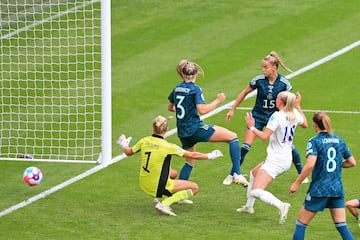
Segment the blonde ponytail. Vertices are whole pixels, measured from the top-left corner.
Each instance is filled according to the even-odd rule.
[[[284,64],[278,55],[275,51],[271,51],[269,55],[268,55],[263,59],[269,61],[271,64],[276,65],[277,69],[280,63],[280,66],[284,68],[285,70],[289,72],[294,72]]]

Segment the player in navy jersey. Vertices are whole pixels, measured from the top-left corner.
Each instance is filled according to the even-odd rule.
[[[262,74],[255,77],[250,83],[237,97],[232,107],[226,115],[226,120],[229,121],[233,116],[237,107],[240,105],[248,94],[256,89],[257,90],[256,101],[252,111],[252,115],[255,120],[255,127],[259,130],[263,130],[272,114],[277,110],[275,102],[279,92],[285,91],[289,91],[293,88],[287,78],[278,73],[278,65],[282,66],[286,71],[291,71],[281,60],[276,52],[273,51],[262,60]],[[241,155],[240,166],[244,161],[246,155],[250,149],[256,137],[254,133],[248,129],[245,130],[244,141],[241,147]],[[300,155],[296,148],[293,145],[292,158],[293,162],[299,174],[302,170],[302,164]],[[232,178],[230,174],[224,181],[223,183],[227,185],[232,183]],[[304,183],[308,182],[308,179],[304,179]]]
[[[202,115],[214,110],[218,104],[222,103],[225,99],[224,93],[219,93],[214,101],[206,105],[202,90],[195,82],[198,76],[199,72],[203,74],[203,71],[199,65],[193,62],[186,60],[181,60],[177,66],[177,71],[183,81],[172,90],[168,98],[169,102],[168,106],[168,110],[176,113],[178,136],[182,144],[183,148],[189,151],[195,151],[196,143],[201,142],[224,142],[229,143],[230,156],[232,163],[232,168],[230,172],[234,178],[234,182],[245,186],[249,185],[247,181],[240,171],[240,146],[237,134],[223,127],[204,123],[200,118],[199,114]],[[194,159],[187,158],[187,161],[181,169],[179,177],[181,179],[188,180],[192,171],[195,162]]]
[[[290,192],[293,193],[298,190],[302,181],[312,172],[312,179],[303,204],[300,209],[296,223],[296,227],[293,236],[294,240],[304,239],[306,228],[318,211],[322,211],[326,208],[329,208],[336,228],[339,232],[343,239],[348,240],[354,239],[347,226],[346,219],[346,214],[344,204],[344,191],[342,181],[342,168],[349,168],[356,165],[356,161],[343,139],[333,133],[331,126],[331,121],[325,112],[318,112],[313,115],[313,126],[317,135],[311,138],[308,142],[306,150],[306,156],[307,160],[302,172],[290,187]]]

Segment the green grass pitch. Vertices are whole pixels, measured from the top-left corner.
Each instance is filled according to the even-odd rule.
[[[261,72],[261,59],[273,50],[277,51],[285,64],[295,71],[304,67],[360,39],[360,3],[356,0],[341,1],[336,0],[281,1],[277,0],[246,1],[242,0],[206,1],[114,0],[112,4],[112,61],[113,141],[114,157],[122,153],[115,143],[118,136],[122,133],[133,137],[132,143],[151,133],[151,121],[158,113],[167,116],[174,114],[167,111],[167,97],[172,87],[180,81],[175,68],[179,60],[184,58],[197,62],[205,70],[205,78],[199,78],[197,82],[202,88],[207,102],[213,101],[217,92],[224,92],[227,97],[225,103],[232,101],[254,76]],[[274,181],[268,189],[279,198],[292,204],[287,221],[284,225],[278,225],[278,213],[276,209],[259,201],[255,202],[255,215],[238,214],[235,210],[246,202],[246,189],[238,185],[223,186],[222,180],[228,173],[230,166],[227,143],[202,143],[197,146],[198,151],[207,152],[216,148],[221,149],[226,156],[212,161],[198,161],[190,178],[199,184],[201,192],[193,198],[194,204],[189,206],[174,206],[177,217],[162,216],[154,207],[151,197],[142,192],[138,185],[139,157],[135,156],[127,158],[28,206],[0,218],[0,239],[135,239],[277,239],[291,239],[298,211],[303,201],[308,185],[302,185],[300,191],[292,195],[288,193],[289,186],[296,177],[296,171],[294,167]],[[303,98],[302,106],[310,122],[312,113],[317,110],[328,110],[336,133],[343,137],[351,149],[355,157],[360,158],[359,138],[360,134],[360,99],[358,83],[360,55],[358,46],[345,54],[291,79],[295,91],[301,91]],[[0,161],[1,180],[0,185],[0,211],[42,192],[93,167],[86,164],[36,163],[44,172],[43,184],[35,188],[29,188],[21,181],[22,171],[30,164],[25,162],[10,162]],[[305,239],[340,239],[328,210],[318,214],[308,228]],[[241,142],[244,134],[244,110],[238,110],[230,123],[225,122],[226,109],[204,121],[236,130]],[[343,170],[343,179],[347,199],[360,197],[360,191],[357,184],[360,180],[359,169],[355,168]],[[265,157],[267,144],[257,139],[242,166],[242,170],[245,174]],[[297,129],[295,144],[304,158],[306,141],[315,134],[310,124],[308,129]],[[356,239],[360,239],[360,231],[353,217],[347,212],[348,225]],[[173,158],[173,167],[179,170],[184,161],[179,158]],[[254,98],[243,102],[242,107],[252,107]],[[178,136],[172,135],[167,140],[179,144]],[[175,121],[170,121],[170,128],[175,127]],[[284,75],[289,74],[280,69]]]

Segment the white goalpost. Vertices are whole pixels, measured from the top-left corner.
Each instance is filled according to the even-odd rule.
[[[111,126],[111,29],[110,0],[0,0],[0,105],[1,109],[0,120],[0,160],[52,161],[90,163],[105,163],[112,159]]]

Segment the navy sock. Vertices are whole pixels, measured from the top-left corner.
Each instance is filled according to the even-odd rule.
[[[302,170],[302,164],[300,155],[298,151],[295,147],[294,145],[292,148],[292,159],[293,163],[295,166],[297,170],[298,174],[300,174]]]
[[[295,230],[293,234],[293,240],[303,240],[305,237],[305,233],[307,225],[302,223],[298,220],[296,222],[296,226]]]
[[[354,240],[354,238],[352,234],[347,226],[347,223],[345,222],[338,222],[340,223],[335,223],[335,226],[338,231],[341,235],[343,240]]]
[[[240,164],[241,166],[244,161],[246,153],[247,154],[251,147],[251,145],[246,143],[243,143],[241,147],[240,160]]]
[[[232,168],[230,172],[230,175],[232,175],[235,173],[239,175],[241,174],[240,167],[240,149],[239,142],[238,138],[234,138],[229,144],[229,150],[232,163]]]
[[[193,167],[190,163],[186,162],[185,162],[181,170],[179,175],[179,179],[186,180],[188,180],[192,171]]]

